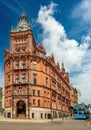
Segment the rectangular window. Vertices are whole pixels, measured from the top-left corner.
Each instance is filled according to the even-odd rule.
[[[37,75],[35,74],[33,74],[33,82],[35,86],[37,83]]]
[[[46,91],[44,91],[44,95],[46,98]]]
[[[22,95],[25,95],[25,90],[22,90]]]
[[[26,64],[24,60],[22,63],[22,69],[25,69],[26,68]]]
[[[49,97],[49,92],[47,92],[47,97]]]
[[[37,69],[36,64],[36,62],[33,62],[33,70],[36,70]]]
[[[44,101],[44,107],[46,107],[46,101]]]
[[[11,99],[9,99],[9,105],[11,105]]]
[[[10,84],[10,74],[8,77],[8,84]]]
[[[46,85],[48,88],[48,77],[46,77]]]
[[[45,66],[45,73],[48,73],[48,68],[49,67]]]
[[[33,90],[33,96],[35,96],[35,90]]]
[[[41,113],[41,118],[43,118],[43,113]]]
[[[19,62],[16,62],[16,69],[19,69]]]
[[[35,105],[35,99],[33,99],[33,105]]]
[[[38,90],[38,96],[40,96],[40,90]]]
[[[38,100],[38,107],[40,107],[40,100]]]
[[[26,78],[24,79],[22,79],[22,83],[26,83]]]
[[[34,113],[32,113],[32,118],[34,118]]]
[[[19,84],[19,75],[16,75],[16,83]]]
[[[46,112],[45,114],[45,120],[46,118]]]
[[[19,90],[17,90],[15,92],[17,96],[19,94]]]
[[[22,74],[22,83],[26,83],[26,74]]]

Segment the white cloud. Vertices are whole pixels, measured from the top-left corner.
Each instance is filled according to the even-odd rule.
[[[90,95],[91,89],[91,78],[90,80],[91,74],[91,60],[90,62],[91,56],[91,45],[90,46],[88,50],[85,55],[84,59],[83,60],[82,68],[81,69],[82,73],[78,74],[76,78],[74,78],[76,77],[72,78],[73,82],[77,84],[78,82],[78,87],[80,88],[82,93],[82,97],[86,102],[90,102],[91,104],[91,93]],[[72,14],[73,18],[77,19],[80,27],[81,27],[81,32],[84,31],[86,32],[88,36],[85,37],[84,35],[82,38],[83,42],[85,42],[91,44],[91,6],[91,0],[83,0],[77,5],[76,6],[72,12],[73,12]],[[78,28],[77,30],[79,30]]]
[[[91,63],[89,59],[90,53],[88,53],[88,49],[89,43],[91,40],[90,36],[83,36],[82,43],[79,44],[75,39],[68,39],[64,28],[62,24],[57,21],[53,16],[55,9],[57,5],[53,3],[49,4],[51,5],[45,6],[41,6],[40,10],[39,10],[37,22],[39,22],[41,25],[43,29],[42,38],[43,36],[43,38],[42,42],[47,52],[47,54],[51,54],[53,51],[56,60],[60,62],[61,65],[62,60],[63,60],[68,71],[70,71],[70,73],[74,73],[77,72],[75,71],[80,72],[76,74],[76,77],[72,76],[71,79],[74,85],[78,85],[76,86],[81,89],[83,98],[85,99],[84,101],[88,100],[87,99],[86,94],[90,96],[91,95],[89,91],[90,90],[85,89],[87,88],[91,90],[90,83],[90,78],[88,78],[88,76],[91,77],[91,72],[90,74],[89,68],[91,65]],[[86,60],[87,62],[89,64],[86,64]],[[88,87],[87,85],[88,83]],[[87,90],[87,92],[85,91]]]
[[[91,104],[91,60],[90,62],[91,56],[91,50],[88,50],[85,55],[84,59],[83,60],[82,67],[81,69],[80,67],[81,71],[80,73],[75,76],[77,77],[72,77],[71,79],[74,84],[77,84],[77,87],[80,88],[82,95],[82,99],[86,102],[88,103],[89,101]]]
[[[83,20],[88,23],[91,21],[91,0],[82,0],[81,3],[80,3],[77,5],[76,6],[73,12],[74,13],[72,13],[74,18],[78,18]]]
[[[79,25],[79,29],[76,29],[81,32],[84,31],[90,35],[91,35],[91,28],[88,26],[91,26],[91,0],[83,0],[77,5],[76,5],[72,12],[72,17],[76,19],[77,19],[78,22],[76,23]]]
[[[46,49],[48,54],[52,53],[53,52],[55,56],[55,57],[60,63],[63,59],[68,70],[73,70],[75,65],[75,68],[80,66],[81,63],[87,48],[88,48],[88,44],[84,43],[79,45],[79,44],[76,40],[72,39],[73,40],[68,39],[66,35],[65,30],[62,24],[61,24],[57,21],[56,20],[53,16],[56,4],[51,3],[47,8],[47,6],[41,7],[40,11],[39,12],[37,21],[42,25],[43,31],[43,35],[42,33],[43,39],[43,41],[42,41]]]

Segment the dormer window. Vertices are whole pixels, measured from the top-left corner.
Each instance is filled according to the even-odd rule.
[[[40,53],[40,57],[42,57],[43,59],[44,55],[41,51]]]

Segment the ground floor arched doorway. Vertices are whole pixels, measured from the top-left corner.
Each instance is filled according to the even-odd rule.
[[[18,101],[17,104],[17,117],[22,118],[26,117],[26,105],[24,101]]]

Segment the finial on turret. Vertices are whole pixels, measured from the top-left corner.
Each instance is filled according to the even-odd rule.
[[[65,72],[65,69],[64,64],[62,59],[62,67],[61,67],[63,72]]]
[[[23,10],[21,17],[27,16],[26,15],[24,9]]]

